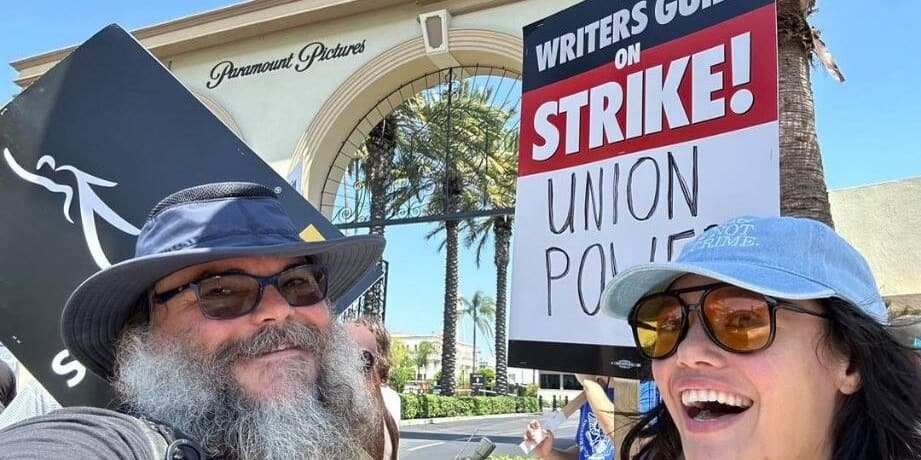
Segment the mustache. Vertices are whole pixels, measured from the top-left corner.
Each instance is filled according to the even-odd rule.
[[[242,360],[251,359],[276,350],[280,347],[289,348],[299,348],[319,355],[328,345],[329,339],[328,334],[324,334],[313,326],[292,321],[288,321],[281,326],[265,326],[250,337],[228,342],[218,347],[214,354],[214,360],[219,363],[229,364]]]

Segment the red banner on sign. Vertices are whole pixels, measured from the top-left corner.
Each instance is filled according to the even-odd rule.
[[[519,171],[519,177],[590,163],[617,156],[725,133],[777,120],[777,53],[775,44],[775,5],[770,5],[709,28],[649,49],[636,49],[634,54],[638,60],[619,69],[611,63],[523,94]]]

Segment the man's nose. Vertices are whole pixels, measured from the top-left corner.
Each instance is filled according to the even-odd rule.
[[[284,297],[280,294],[275,286],[269,285],[264,288],[262,297],[259,304],[249,316],[251,322],[258,326],[263,326],[270,323],[283,323],[289,320],[295,320],[322,330],[326,330],[330,327],[331,319],[331,314],[329,306],[325,301],[321,301],[316,304],[295,307],[290,305]]]
[[[688,331],[685,337],[678,346],[675,354],[679,364],[689,368],[700,367],[721,367],[724,363],[723,351],[711,340],[704,329],[700,311],[690,312]]]
[[[264,288],[259,304],[251,314],[252,321],[259,323],[284,322],[294,314],[294,309],[278,291],[274,285],[269,285]]]

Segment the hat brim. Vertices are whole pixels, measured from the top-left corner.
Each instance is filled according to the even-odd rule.
[[[330,304],[335,306],[337,314],[348,305],[337,305],[338,299],[375,268],[381,258],[385,245],[383,237],[376,235],[360,235],[319,242],[299,242],[272,246],[188,249],[180,252],[150,255],[126,260],[98,272],[83,282],[72,294],[66,303],[61,318],[61,331],[63,340],[69,351],[87,368],[104,379],[111,379],[113,375],[114,349],[124,324],[134,313],[139,300],[157,281],[172,273],[190,266],[236,257],[286,257],[309,256],[327,267],[329,276],[327,297]]]
[[[690,264],[672,263],[650,264],[628,269],[617,276],[604,291],[601,301],[605,314],[621,319],[627,319],[636,303],[640,298],[657,290],[663,289],[674,280],[686,274],[700,275],[773,297],[794,300],[821,299],[835,296],[835,291],[824,285],[780,269],[747,263],[715,262]]]

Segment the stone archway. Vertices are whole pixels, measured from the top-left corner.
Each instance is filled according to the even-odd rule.
[[[241,129],[231,115],[216,101],[212,98],[198,92],[192,91],[193,95],[204,105],[238,137],[245,142]]]
[[[439,69],[426,55],[422,36],[396,46],[374,58],[357,71],[330,96],[300,139],[292,156],[291,165],[301,163],[303,168],[302,177],[305,197],[313,203],[320,204],[327,172],[335,160],[340,147],[350,136],[367,136],[367,131],[354,130],[355,125],[395,90],[407,82]],[[452,56],[461,64],[503,67],[520,72],[522,43],[520,37],[494,31],[475,29],[457,29],[448,31]],[[328,205],[320,211],[329,216],[332,210]],[[397,106],[402,100],[388,102]]]

